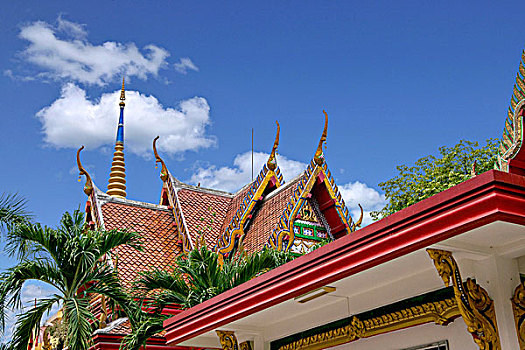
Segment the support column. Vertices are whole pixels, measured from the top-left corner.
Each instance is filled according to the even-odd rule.
[[[509,259],[498,256],[492,256],[482,260],[475,262],[474,269],[476,276],[476,281],[485,288],[494,301],[495,310],[502,350],[509,350],[520,349],[515,324],[511,300],[516,287],[520,281],[517,259]]]
[[[525,282],[522,282],[516,287],[512,300],[515,323],[521,350],[525,350]]]
[[[472,336],[474,341],[481,350],[502,350],[499,335],[494,302],[491,298],[486,290],[469,277],[463,284],[463,282],[459,268],[451,252],[434,249],[426,249],[429,255],[433,261],[438,273],[443,280],[446,286],[452,282],[455,297],[462,317],[467,326],[467,329]],[[518,349],[516,348],[503,348],[506,350]]]

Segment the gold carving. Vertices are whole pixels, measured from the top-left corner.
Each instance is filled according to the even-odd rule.
[[[280,126],[278,122],[279,121],[276,121],[277,127],[277,131],[273,147],[270,155],[267,161],[267,168],[273,171],[276,169],[277,165],[276,158],[276,154],[279,142]]]
[[[513,296],[511,300],[512,304],[515,322],[518,338],[521,350],[525,350],[525,281],[516,288]]]
[[[246,342],[243,342],[239,344],[240,348],[240,350],[252,350],[252,347],[250,342],[248,341],[244,341]]]
[[[439,301],[426,303],[361,321],[355,315],[352,319],[349,325],[328,331],[323,333],[310,336],[280,347],[279,350],[297,350],[309,349],[307,350],[321,349],[346,343],[401,329],[426,323],[433,322],[439,325],[447,325],[460,315],[455,298],[450,298]]]
[[[509,170],[510,161],[516,156],[522,147],[523,139],[523,125],[525,101],[525,68],[524,64],[525,60],[525,51],[523,51],[516,79],[516,84],[514,85],[513,94],[506,119],[502,138],[500,144],[498,158],[495,167],[500,170],[508,172]]]
[[[156,143],[159,138],[159,136],[156,136],[153,141],[153,149],[156,161],[156,163],[161,163],[161,169],[160,178],[161,178],[164,183],[168,177],[169,172],[164,162],[159,155],[156,148]]]
[[[237,340],[237,339],[233,331],[224,331],[216,330],[216,332],[219,337],[221,345],[223,350],[239,350],[239,346]]]
[[[469,332],[473,337],[475,343],[483,350],[497,350],[501,349],[493,301],[484,289],[469,278],[463,284],[458,266],[451,252],[434,249],[427,249],[428,254],[432,259],[440,277],[441,277],[447,287],[450,283],[450,279],[452,279],[454,294],[461,314]]]
[[[302,220],[311,222],[318,223],[318,221],[316,215],[313,210],[310,206],[308,202],[309,201],[305,201],[302,207],[299,212],[300,217],[297,217]]]
[[[107,311],[106,300],[104,295],[101,295],[101,314],[99,320],[99,329],[102,329],[106,327],[107,325]]]
[[[81,174],[86,176],[86,182],[84,188],[84,190],[85,194],[89,196],[93,191],[93,183],[91,177],[82,165],[80,159],[80,153],[84,148],[84,146],[82,146],[78,149],[76,158],[77,160],[77,164],[79,171],[79,182]]]
[[[323,110],[323,112],[325,116],[325,120],[324,129],[316,151],[314,156],[314,160],[315,164],[320,165],[324,164],[324,155],[322,149],[323,144],[326,142],[327,138],[327,133],[328,117],[327,113]]]

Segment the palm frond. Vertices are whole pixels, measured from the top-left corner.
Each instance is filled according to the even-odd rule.
[[[68,327],[69,350],[84,350],[88,349],[91,339],[92,327],[90,321],[96,321],[93,315],[89,310],[89,303],[88,299],[75,296],[68,299],[64,300],[64,314]]]
[[[14,194],[2,193],[0,196],[0,231],[6,230],[8,231],[17,225],[31,220],[32,216],[26,209],[27,205],[27,200],[22,197],[16,193]]]
[[[133,300],[129,313],[127,314],[133,331],[123,339],[120,349],[131,350],[139,350],[142,346],[146,346],[147,340],[156,334],[163,330],[163,322],[167,317],[157,312],[148,312],[143,309],[148,307],[150,305],[145,305],[144,301],[137,302]]]
[[[1,324],[3,330],[5,326],[5,312],[6,308],[20,308],[22,305],[21,298],[22,288],[25,282],[29,280],[37,280],[48,283],[64,293],[64,287],[62,277],[57,267],[47,261],[39,260],[32,261],[25,261],[1,274],[0,275],[0,310],[2,315]]]
[[[40,299],[35,306],[28,311],[19,316],[16,324],[16,328],[13,335],[11,346],[12,350],[26,350],[31,336],[35,329],[39,327],[43,316],[50,311],[54,304],[58,303],[61,297],[56,295],[52,298]]]

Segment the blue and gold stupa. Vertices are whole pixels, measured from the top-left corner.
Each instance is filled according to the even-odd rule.
[[[120,114],[116,137],[115,148],[111,169],[111,171],[108,186],[107,194],[112,196],[124,198],[126,197],[126,189],[124,151],[124,123],[125,91],[125,83],[123,78],[119,105],[120,107]]]

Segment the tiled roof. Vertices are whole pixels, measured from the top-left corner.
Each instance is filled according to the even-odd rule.
[[[137,278],[140,272],[147,271],[154,268],[167,269],[174,263],[175,259],[181,252],[181,248],[179,244],[174,219],[170,211],[159,206],[148,204],[144,206],[128,203],[123,201],[103,203],[101,209],[106,230],[117,229],[125,229],[138,232],[141,236],[143,252],[138,251],[127,246],[118,247],[114,251],[118,257],[117,269],[118,275],[125,287],[131,287],[132,282]]]
[[[242,188],[236,193],[231,201],[228,206],[227,212],[224,219],[223,223],[220,229],[218,239],[220,239],[220,235],[224,234],[225,231],[230,223],[232,219],[235,215],[248,191],[250,190],[250,184],[246,185]]]
[[[198,231],[204,231],[204,236],[208,247],[212,247],[216,244],[220,230],[226,217],[229,205],[232,200],[231,195],[224,195],[217,193],[184,187],[180,189],[177,194],[181,208],[190,236],[194,243],[197,236]]]
[[[285,207],[289,200],[299,178],[297,178],[292,181],[284,185],[270,194],[267,199],[264,199],[259,209],[255,211],[255,215],[250,224],[244,238],[244,249],[250,253],[262,250],[268,240],[268,238],[272,231],[275,227]]]

